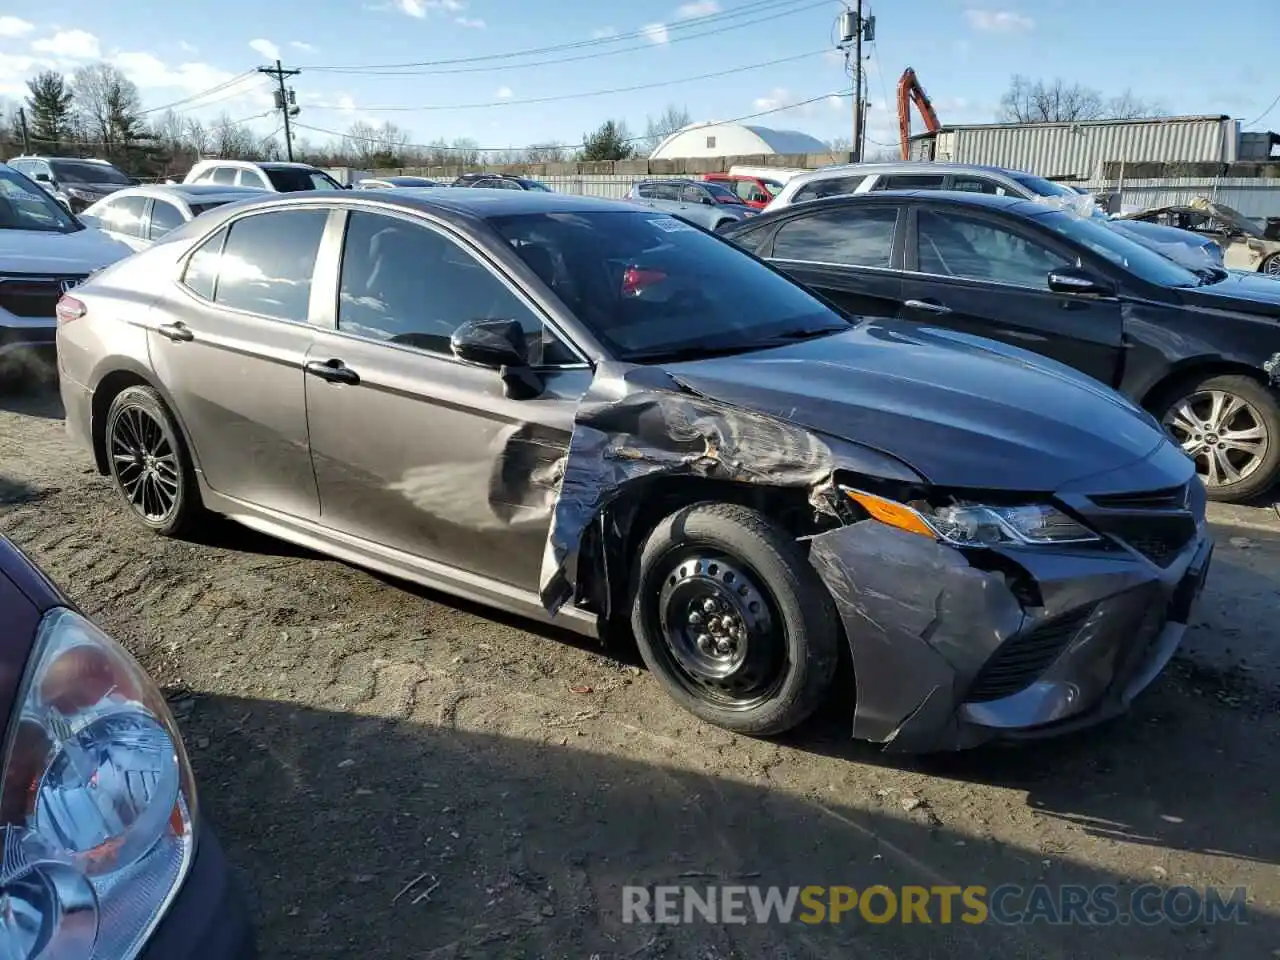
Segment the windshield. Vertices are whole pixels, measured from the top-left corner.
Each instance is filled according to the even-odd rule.
[[[1106,222],[1086,218],[1064,211],[1051,211],[1033,215],[1038,222],[1079,243],[1148,282],[1168,287],[1185,287],[1198,285],[1200,280],[1195,274],[1162,255],[1111,228]]]
[[[56,180],[60,181],[130,186],[131,180],[120,171],[110,165],[79,161],[59,160],[50,160],[49,165]]]
[[[781,182],[767,179],[761,181],[769,193],[775,196],[781,191],[784,185]]]
[[[342,189],[338,182],[321,171],[302,168],[262,168],[278,192],[294,192],[318,190],[337,190]]]
[[[1046,197],[1062,197],[1074,201],[1081,195],[1065,185],[1032,175],[1018,173],[1009,175],[1014,180],[1039,196]]]
[[[708,182],[703,184],[704,188],[712,193],[718,203],[746,205],[745,203],[737,193],[719,183]]]
[[[232,202],[230,198],[222,200],[212,200],[189,204],[193,218],[208,211],[221,206],[227,203]]]
[[[72,217],[43,189],[17,172],[7,169],[0,169],[0,229],[23,230],[68,233],[81,229],[81,225]]]
[[[678,219],[646,210],[531,214],[494,218],[491,224],[615,358],[637,362],[689,359],[702,355],[750,351],[790,340],[848,329],[848,322],[806,291],[732,245]]]
[[[554,192],[551,188],[541,182],[530,180],[521,181],[525,188],[529,190],[545,192]]]

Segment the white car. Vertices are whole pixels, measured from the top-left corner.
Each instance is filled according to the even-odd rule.
[[[238,186],[283,193],[318,190],[340,190],[346,188],[326,172],[309,164],[289,162],[265,162],[234,160],[211,159],[197,162],[183,179],[184,184],[206,183],[224,186]]]
[[[230,187],[208,184],[150,185],[123,189],[93,204],[79,218],[88,225],[98,228],[136,251],[146,249],[163,236],[210,209],[229,203],[264,196],[261,189]]]
[[[31,179],[0,162],[0,387],[30,369],[33,360],[52,369],[55,355],[56,305],[63,293],[85,280],[90,274],[131,254],[130,247],[79,221]]]

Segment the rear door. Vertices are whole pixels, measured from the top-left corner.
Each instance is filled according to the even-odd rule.
[[[320,332],[308,358],[305,392],[312,459],[320,493],[321,521],[332,530],[462,571],[491,578],[524,590],[536,589],[556,491],[555,465],[565,453],[579,400],[592,375],[521,291],[484,254],[460,238],[419,219],[357,210],[348,215],[340,263],[333,257],[329,329]],[[508,399],[498,371],[461,362],[450,352],[450,336],[461,323],[480,318],[518,319],[526,331],[533,365],[540,369],[546,389],[534,399]]]
[[[906,221],[900,205],[887,201],[816,210],[790,217],[777,228],[770,241],[755,251],[796,279],[823,295],[849,316],[893,317],[899,315],[903,280],[901,268]]]
[[[1122,350],[1123,326],[1119,301],[1115,298],[1090,298],[1052,293],[1047,284],[1051,270],[1076,264],[1074,251],[1010,218],[970,210],[924,204],[913,207],[903,287],[903,318],[948,327],[999,340],[1046,355],[1078,369],[1111,386],[1118,382]]]
[[[209,486],[224,496],[302,519],[317,519],[319,506],[307,443],[303,364],[316,332],[310,323],[313,273],[320,242],[329,213],[323,208],[295,208],[241,216],[211,236],[187,258],[181,277],[152,310],[148,337],[152,364],[162,384],[167,388],[194,444],[199,465]]]

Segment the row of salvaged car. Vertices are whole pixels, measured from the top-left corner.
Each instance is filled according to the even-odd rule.
[[[1069,206],[987,192],[883,190],[785,205],[715,234],[663,209],[527,190],[391,190],[256,194],[205,212],[69,289],[56,303],[56,360],[69,429],[137,521],[165,536],[186,536],[212,512],[360,565],[608,640],[630,632],[657,682],[692,714],[740,733],[769,736],[796,727],[833,694],[849,702],[854,736],[915,752],[1064,733],[1123,711],[1175,655],[1211,562],[1205,498],[1260,491],[1276,474],[1279,283],[1206,265],[1193,272]],[[123,937],[133,945],[175,928],[165,910],[188,909],[187,930],[241,909],[218,899],[228,885],[211,836],[195,823],[194,789],[171,716],[141,670],[13,555],[0,586],[14,663],[10,713],[38,745],[19,764],[25,800],[7,808],[7,830],[30,857],[16,874],[30,937]],[[13,206],[51,246],[89,232],[41,194]],[[225,922],[228,956],[244,950],[238,922]]]

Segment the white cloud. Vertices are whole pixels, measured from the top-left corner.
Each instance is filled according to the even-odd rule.
[[[788,92],[785,88],[775,88],[769,95],[756,98],[753,102],[754,109],[761,111],[774,110],[781,106],[783,103],[787,102]]]
[[[398,7],[404,13],[414,18],[423,19],[426,15],[426,8],[422,0],[398,0]]]
[[[259,38],[250,41],[248,45],[253,50],[269,60],[278,60],[281,56],[279,47],[274,43],[268,40]]]
[[[228,86],[222,86],[234,78],[234,74],[203,62],[189,62],[171,66],[152,54],[145,52],[121,52],[110,57],[108,61],[121,70],[144,94],[144,106],[153,107],[187,96],[199,94],[217,87],[222,87],[206,97],[182,104],[181,111],[201,111],[207,108],[211,116],[227,110],[269,109],[273,104],[272,97],[261,76],[254,74]],[[147,96],[152,91],[157,93],[153,96]]]
[[[676,18],[681,19],[688,19],[707,16],[720,12],[721,8],[717,0],[692,0],[681,5],[676,12]]]
[[[659,45],[663,45],[669,43],[668,27],[663,23],[653,23],[645,25],[641,29],[641,33],[652,43]]]
[[[97,36],[82,30],[74,29],[55,33],[52,37],[34,41],[31,45],[33,52],[45,53],[69,59],[79,60],[95,59],[101,56],[101,46]]]
[[[337,98],[336,107],[339,111],[346,113],[354,113],[357,108],[354,98],[348,94],[342,94]]]
[[[186,53],[194,54],[198,52],[198,48],[194,45],[186,41],[179,41],[179,49]]]
[[[34,57],[23,55],[0,54],[0,96],[19,98],[27,96],[29,92],[25,80],[33,73],[44,66],[44,62]]]
[[[34,24],[15,16],[3,15],[0,19],[0,37],[11,38],[24,36],[34,30]]]
[[[795,102],[798,95],[786,88],[776,87],[764,96],[756,98],[753,102],[754,109],[761,112],[768,111],[778,111],[778,116],[784,116],[793,112],[807,116],[813,114],[818,102],[807,103],[800,106],[783,109],[784,105]],[[829,104],[834,99],[844,104],[849,102],[830,94],[826,99]],[[852,112],[851,104],[847,107]]]
[[[456,23],[465,28],[478,29],[486,29],[486,23],[483,19],[475,18],[470,18],[461,16],[456,18]]]
[[[1014,33],[1032,30],[1035,25],[1032,18],[1010,11],[995,11],[971,8],[965,11],[965,15],[971,27],[982,32],[999,33]]]
[[[611,26],[607,26],[592,31],[591,37],[594,39],[607,39],[617,36],[618,32],[617,29]]]
[[[828,105],[834,110],[842,110],[847,109],[852,110],[851,99],[833,95],[828,96],[827,101]]]
[[[308,53],[315,52],[315,47],[311,44],[301,41],[294,40],[289,43],[290,47],[299,51]]]
[[[513,96],[513,92],[509,86],[502,86],[496,91],[495,96],[499,99],[508,99]]]

